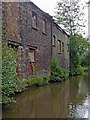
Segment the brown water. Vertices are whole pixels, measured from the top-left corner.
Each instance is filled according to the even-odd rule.
[[[52,83],[46,86],[45,86],[30,88],[24,92],[15,96],[14,98],[15,98],[17,102],[5,105],[3,105],[3,110],[2,114],[3,118],[68,118],[66,117],[73,118],[88,118],[88,107],[89,109],[88,100],[89,95],[88,92],[89,77],[88,73],[86,73],[84,74],[79,76],[73,77],[69,77],[66,81],[62,82]]]

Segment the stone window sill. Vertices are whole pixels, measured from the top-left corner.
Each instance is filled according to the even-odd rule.
[[[56,53],[61,55],[61,52]]]
[[[41,32],[45,35],[47,35],[47,33],[45,32]]]
[[[38,31],[38,29],[32,26],[33,29],[37,31]]]
[[[52,45],[52,47],[55,47],[55,45]]]

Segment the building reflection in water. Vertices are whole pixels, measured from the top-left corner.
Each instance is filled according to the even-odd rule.
[[[68,78],[65,82],[60,83],[60,82],[55,83],[51,83],[50,85],[39,87],[31,88],[22,93],[15,96],[17,102],[6,105],[3,106],[3,118],[68,118],[66,117],[73,118],[82,118],[87,117],[88,96],[87,97],[88,89],[88,79],[87,74],[86,74],[82,76],[72,77]]]

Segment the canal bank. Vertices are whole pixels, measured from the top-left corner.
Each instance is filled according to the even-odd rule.
[[[88,118],[88,98],[90,94],[89,95],[88,88],[89,80],[90,76],[88,73],[84,73],[83,75],[76,76],[67,78],[66,81],[62,82],[62,85],[60,82],[52,83],[48,85],[44,86],[30,88],[25,91],[22,93],[15,95],[14,98],[17,102],[16,103],[12,103],[5,105],[3,105],[2,117],[5,118],[68,118],[66,117],[73,118]]]

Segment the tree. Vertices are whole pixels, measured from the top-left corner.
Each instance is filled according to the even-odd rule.
[[[81,65],[81,59],[84,53],[88,52],[88,41],[80,35],[76,34],[77,35],[71,35],[70,38],[70,75],[74,75],[79,74],[82,72]]]
[[[76,44],[75,48],[77,48],[77,51],[80,56],[81,56],[88,51],[88,38],[84,38],[82,35],[78,34],[76,34],[76,36],[75,34],[76,39],[75,43],[76,41],[75,45]]]
[[[88,43],[86,39],[82,37],[82,35],[80,33],[83,27],[85,27],[84,22],[85,24],[84,13],[80,10],[83,9],[84,8],[83,5],[80,4],[80,0],[79,1],[77,0],[61,0],[61,1],[57,3],[57,6],[55,19],[58,24],[64,27],[64,29],[70,36],[70,75],[74,75],[79,74],[82,72],[81,65],[81,56],[87,51],[88,47]],[[82,5],[82,8],[81,7]]]
[[[55,18],[56,22],[60,25],[63,25],[64,29],[68,34],[69,32],[69,35],[73,35],[81,31],[79,30],[82,30],[82,27],[85,27],[84,22],[85,24],[84,17],[84,13],[81,11],[80,0],[69,0],[71,1],[67,0],[62,0],[59,2],[57,2],[56,12],[54,13],[56,13]],[[83,7],[82,8],[83,10]]]

